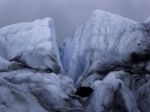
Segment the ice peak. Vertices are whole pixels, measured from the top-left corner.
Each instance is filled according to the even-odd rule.
[[[95,19],[100,21],[101,20],[105,20],[106,18],[110,18],[112,22],[114,20],[120,20],[118,19],[130,22],[136,22],[134,21],[129,19],[121,16],[117,14],[113,14],[113,13],[101,10],[97,9],[95,10],[94,10],[90,19]]]
[[[64,55],[68,55],[69,59],[69,65],[67,69],[67,75],[71,77],[73,77],[74,81],[77,81],[80,75],[87,74],[94,71],[101,70],[99,69],[104,70],[103,65],[109,65],[109,70],[110,68],[113,63],[117,63],[118,64],[126,62],[130,60],[132,53],[134,56],[134,52],[137,54],[145,54],[144,49],[148,49],[150,41],[149,41],[145,38],[144,37],[144,33],[146,34],[149,32],[143,32],[143,30],[138,30],[143,28],[143,26],[139,23],[120,16],[118,15],[103,11],[99,10],[95,10],[92,14],[92,15],[85,24],[80,27],[75,34],[74,39],[69,42],[66,46],[67,51],[71,51],[74,50],[74,52],[66,54]],[[69,50],[68,50],[69,48],[74,48]],[[66,60],[65,63],[67,63]]]

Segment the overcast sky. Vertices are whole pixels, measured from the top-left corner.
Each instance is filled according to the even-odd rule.
[[[56,27],[58,37],[60,42],[66,37],[71,36],[79,26],[85,22],[93,10],[98,9],[100,9],[115,13],[125,17],[133,19],[141,22],[145,20],[146,18],[150,16],[150,0],[0,0],[0,27],[1,27],[19,22],[26,21],[33,21],[33,20],[42,18],[47,17],[51,17],[54,19]]]

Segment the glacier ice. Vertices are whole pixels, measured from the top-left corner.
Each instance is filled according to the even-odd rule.
[[[53,106],[61,106],[59,107],[65,106],[69,97],[68,95],[74,90],[73,83],[71,79],[67,78],[64,76],[57,75],[53,73],[41,73],[32,71],[32,70],[25,69],[23,70],[16,70],[8,72],[0,73],[1,76],[0,81],[0,91],[1,89],[0,98],[0,106],[1,104],[0,111],[3,112],[36,112],[47,112],[48,109]],[[67,88],[68,90],[64,89]]]
[[[25,65],[34,69],[45,70],[49,70],[54,72],[55,73],[60,73],[60,72],[62,68],[59,55],[58,49],[56,41],[56,37],[54,24],[52,19],[50,18],[46,18],[43,20],[37,20],[31,23],[24,23],[16,24],[4,27],[5,28],[0,29],[0,42],[1,44],[0,49],[1,51],[0,56],[5,59],[11,61],[17,61],[23,64],[24,63]]]
[[[141,60],[148,55],[149,55],[150,51],[150,42],[148,29],[144,23],[138,23],[134,21],[106,12],[96,10],[84,25],[81,26],[77,31],[72,39],[67,39],[67,43],[65,40],[66,45],[68,42],[69,44],[64,46],[64,51],[69,50],[67,51],[69,52],[65,53],[65,56],[70,59],[68,60],[63,61],[64,65],[68,63],[68,67],[66,72],[68,76],[72,77],[76,83],[80,76],[84,76],[84,74],[90,74],[94,72],[104,73],[110,70],[116,66],[123,66],[126,64],[130,65],[129,64],[133,62]]]
[[[150,110],[150,42],[150,19],[147,19],[145,22],[141,23],[107,12],[95,10],[91,16],[76,32],[73,37],[66,38],[62,47],[58,48],[53,19],[47,18],[40,20],[36,20],[33,22],[27,22],[11,25],[0,29],[0,97],[0,112],[149,112]],[[88,93],[80,93],[85,89],[92,90]]]
[[[89,106],[88,106],[86,111],[89,112],[96,112],[119,111],[136,112],[140,112],[137,106],[135,98],[133,94],[127,86],[126,84],[125,86],[126,81],[124,81],[128,75],[127,73],[120,71],[116,71],[118,72],[113,72],[108,74],[102,81],[99,80],[94,82],[93,85],[92,85],[95,90],[94,94],[91,96],[91,100],[89,102]],[[117,106],[116,107],[116,111],[114,108],[114,110],[110,107],[113,107],[117,101],[116,99],[122,99],[122,101],[121,103],[120,101],[119,103],[120,105],[119,105]],[[118,110],[121,104],[121,107],[122,110]],[[125,103],[122,106],[122,102]],[[127,80],[129,80],[128,78]]]
[[[33,22],[21,23],[8,26],[0,29],[0,73],[0,112],[46,112],[51,111],[54,106],[62,107],[66,106],[69,101],[69,95],[75,90],[73,82],[70,78],[59,74],[63,74],[63,69],[60,61],[60,57],[58,49],[54,25],[52,18],[46,18],[42,20],[37,20]]]
[[[111,13],[98,10],[95,10],[92,15],[87,21],[87,22],[80,27],[76,32],[73,37],[67,38],[64,42],[63,50],[64,54],[63,60],[62,62],[65,67],[65,72],[67,76],[71,77],[76,84],[75,86],[76,88],[85,87],[90,87],[96,89],[89,98],[86,103],[88,106],[84,108],[86,112],[110,112],[114,111],[121,112],[149,112],[150,103],[146,103],[149,101],[149,88],[149,77],[146,82],[141,83],[141,81],[146,79],[147,75],[150,74],[149,70],[150,48],[150,28],[149,19],[142,23],[131,20],[125,18]],[[127,80],[123,80],[124,77],[121,74],[125,75]],[[121,75],[119,78],[116,77],[117,73]],[[95,84],[98,86],[91,86]],[[119,73],[116,71],[120,71]]]

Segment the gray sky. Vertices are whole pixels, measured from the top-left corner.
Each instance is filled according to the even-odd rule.
[[[143,21],[148,17],[150,16],[150,0],[0,0],[0,27],[1,27],[19,22],[26,21],[33,21],[33,20],[42,18],[47,17],[51,17],[54,19],[56,27],[58,37],[60,44],[64,38],[72,35],[79,26],[85,22],[93,10],[98,9],[100,9],[115,13],[125,17],[130,18],[134,20],[142,22]]]

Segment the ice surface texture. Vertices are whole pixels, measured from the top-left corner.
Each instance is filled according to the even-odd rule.
[[[104,11],[96,10],[88,20],[76,32],[74,36],[66,39],[62,48],[59,49],[57,45],[54,23],[51,18],[46,18],[41,20],[37,20],[33,22],[20,23],[8,26],[0,29],[0,112],[150,112],[150,44],[150,19],[147,19],[144,23],[139,23]],[[90,92],[84,94],[84,90]]]
[[[150,58],[150,24],[149,19],[142,23],[136,22],[117,15],[111,14],[111,13],[98,10],[93,12],[92,16],[88,19],[86,23],[81,26],[76,32],[73,37],[68,38],[64,41],[63,52],[64,54],[62,58],[66,74],[73,79],[76,84],[76,87],[90,87],[94,89],[93,93],[86,102],[85,112],[149,112],[150,110],[149,96],[150,91],[149,87],[150,81],[149,77],[150,71],[150,66],[149,62]]]
[[[60,57],[59,56],[58,49],[56,41],[56,37],[54,24],[52,19],[50,18],[46,18],[43,20],[37,20],[31,23],[22,23],[9,26],[0,29],[0,47],[1,53],[0,51],[0,56],[6,60],[11,61],[17,61],[23,64],[24,63],[25,65],[34,69],[45,70],[49,70],[54,72],[55,73],[60,73],[61,69]]]
[[[51,110],[52,106],[57,106],[61,107],[66,106],[67,108],[67,100],[69,100],[69,95],[73,90],[74,89],[72,80],[67,77],[59,75],[57,75],[53,73],[42,73],[30,71],[29,69],[25,69],[23,70],[17,70],[9,72],[0,73],[1,77],[0,78],[0,92],[1,90],[0,97],[0,112],[47,112],[47,110]]]
[[[150,53],[150,28],[147,23],[138,23],[134,21],[106,12],[96,10],[88,20],[88,21],[79,28],[75,34],[74,37],[66,39],[64,43],[64,54],[63,63],[65,67],[67,64],[67,68],[65,70],[68,76],[72,77],[75,82],[79,79],[80,76],[87,75],[95,72],[104,73],[109,71],[116,66],[119,66],[128,65],[141,60],[144,60],[144,58],[148,58],[148,56]]]
[[[21,23],[5,27],[0,30],[0,88],[0,112],[48,112],[48,110],[52,110],[55,106],[62,107],[66,106],[69,99],[69,95],[74,91],[73,81],[70,78],[63,75],[60,75],[63,71],[60,60],[56,39],[55,29],[53,21],[51,18],[45,18],[45,19],[27,23]]]

